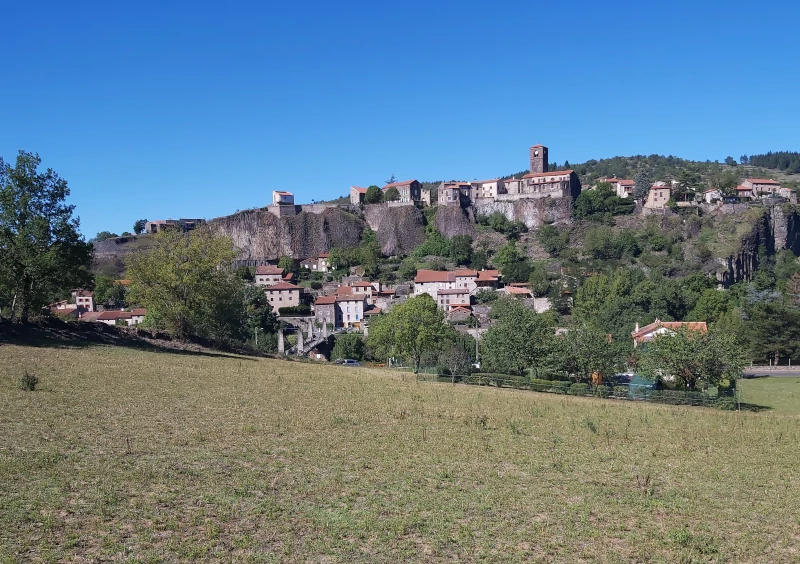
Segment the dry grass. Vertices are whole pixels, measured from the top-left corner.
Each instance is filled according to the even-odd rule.
[[[800,560],[800,523],[797,508],[800,497],[800,419],[776,413],[735,413],[418,382],[381,371],[283,362],[146,352],[110,347],[61,350],[0,345],[0,561],[117,561],[148,562],[201,560],[259,562],[537,561],[546,562],[788,562]],[[25,368],[42,379],[36,392],[20,391],[16,381]]]

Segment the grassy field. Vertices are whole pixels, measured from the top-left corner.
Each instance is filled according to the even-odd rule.
[[[739,382],[740,396],[740,401],[754,404],[767,406],[776,412],[800,415],[800,378],[788,377],[774,377],[770,378],[764,378],[744,379]]]
[[[0,562],[63,561],[376,562],[422,561],[657,562],[797,562],[800,558],[800,417],[781,412],[739,413],[416,382],[410,376],[373,370],[205,355],[147,352],[115,347],[60,349],[0,345]],[[42,378],[37,392],[20,391],[16,379],[26,369]],[[764,403],[775,389],[755,380],[747,385],[762,385]]]

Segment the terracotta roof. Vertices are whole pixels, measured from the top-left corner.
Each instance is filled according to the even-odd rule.
[[[372,288],[372,284],[370,282],[362,281],[361,282],[357,282],[350,285],[350,287],[367,287]]]
[[[465,294],[469,294],[469,290],[466,288],[455,288],[453,289],[442,289],[437,291],[437,295],[450,295]]]
[[[478,272],[478,281],[496,281],[499,277],[500,273],[499,270],[483,270]]]
[[[93,296],[93,292],[85,290],[75,290],[76,297],[91,297]]]
[[[366,309],[365,308],[364,315],[376,315],[382,313],[382,312],[381,308],[374,306],[370,307],[372,308]]]
[[[293,272],[289,272],[282,276],[282,280],[286,281],[290,281],[294,279],[294,275],[295,276]]]
[[[292,193],[284,191],[275,191],[276,194],[282,195],[286,195],[290,196],[293,195]]]
[[[657,319],[654,322],[641,328],[637,331],[633,331],[631,334],[634,340],[640,342],[647,339],[648,335],[662,327],[674,331],[676,331],[685,326],[689,330],[703,333],[707,333],[707,326],[706,322],[663,322]]]
[[[473,184],[479,184],[497,182],[501,181],[501,179],[497,178],[493,179],[481,180],[477,180],[470,182]]]
[[[655,185],[651,185],[651,190],[666,189],[670,189],[670,186],[665,186]]]
[[[129,319],[132,317],[132,312],[126,311],[120,311],[117,310],[113,311],[105,311],[100,314],[96,319],[100,321],[106,320]]]
[[[284,271],[283,269],[273,265],[266,265],[262,266],[258,266],[256,269],[256,275],[283,275]]]
[[[327,258],[329,257],[329,253],[320,253],[318,256],[318,258]]]
[[[457,312],[458,311],[462,311],[467,313],[471,313],[471,307],[463,305],[458,305],[450,308],[449,313]]]
[[[352,294],[352,287],[348,286],[339,286],[335,291],[336,294]]]
[[[423,269],[419,269],[414,279],[415,283],[455,282],[455,273],[450,271],[438,271]]]
[[[552,176],[563,176],[572,174],[574,170],[564,170],[562,171],[555,171],[544,173],[529,173],[523,176],[523,178],[534,178]]]
[[[736,187],[737,192],[738,191],[745,191],[750,192],[753,190],[750,188],[743,186],[745,185],[740,185]]]
[[[336,297],[334,296],[320,296],[315,300],[314,305],[331,305],[335,303],[336,301]]]
[[[364,294],[338,294],[334,297],[337,302],[353,301],[364,301],[366,297]]]
[[[780,185],[780,182],[771,179],[755,178],[748,178],[750,179],[746,179],[755,184],[761,184]]]
[[[530,148],[544,148],[544,146],[540,144],[535,144],[537,145],[534,145]]]
[[[509,286],[505,288],[507,293],[517,295],[530,295],[532,294],[530,289],[513,286]]]
[[[97,321],[100,316],[104,312],[87,312],[82,315],[81,314],[80,320],[83,321],[90,322]]]
[[[353,190],[354,190],[359,193],[365,193],[367,192],[367,188],[353,186],[349,187]]]
[[[136,308],[130,311],[133,316],[145,316],[147,312],[148,311],[144,308]]]
[[[477,277],[478,275],[478,271],[469,269],[459,269],[455,270],[455,276],[458,277]]]
[[[300,290],[300,287],[290,283],[286,282],[281,282],[270,286],[266,286],[266,291],[279,290],[294,290],[292,289]]]
[[[635,185],[635,181],[634,180],[622,179],[618,181],[620,182],[619,183],[624,186],[633,186]]]
[[[385,190],[392,187],[398,187],[408,185],[417,181],[414,179],[410,180],[408,180],[399,182],[389,183],[391,184],[387,184],[381,189]]]

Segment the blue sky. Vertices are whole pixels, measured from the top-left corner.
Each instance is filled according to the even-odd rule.
[[[269,204],[272,189],[293,191],[299,203],[344,195],[350,185],[379,184],[393,174],[399,179],[475,179],[511,173],[527,168],[527,147],[538,142],[549,146],[551,161],[580,162],[591,158],[658,153],[705,160],[776,150],[800,150],[800,36],[797,32],[800,8],[796,2],[483,2],[466,0],[385,2],[19,2],[3,6],[0,155],[12,161],[20,148],[36,152],[69,183],[84,234],[130,230],[136,218],[214,217]]]

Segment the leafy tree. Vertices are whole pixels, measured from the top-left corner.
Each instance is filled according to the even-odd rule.
[[[673,195],[677,199],[685,201],[694,196],[702,186],[702,181],[700,176],[697,172],[683,168],[679,173],[676,179],[677,181]]]
[[[611,288],[611,284],[607,276],[603,275],[588,277],[579,289],[576,295],[574,309],[576,315],[581,319],[589,321],[600,312],[605,303]]]
[[[456,376],[468,375],[471,369],[469,353],[459,346],[453,344],[441,351],[438,358],[439,364],[448,370],[454,383]]]
[[[287,256],[281,256],[278,261],[277,267],[282,269],[286,272],[296,272],[298,268],[297,262],[294,258]]]
[[[383,200],[383,194],[381,190],[378,186],[372,185],[367,188],[367,190],[364,199],[365,203],[370,204],[381,203]]]
[[[216,235],[209,230],[201,228],[186,234],[175,231],[160,231],[155,237],[157,245],[145,252],[130,255],[127,262],[127,276],[131,280],[129,300],[148,309],[148,316],[156,320],[158,325],[180,338],[196,335],[224,341],[234,337],[243,325],[244,307],[241,292],[245,283],[228,267],[237,254],[230,239]]]
[[[119,236],[118,234],[107,231],[101,231],[95,236],[94,241],[100,241],[113,238],[118,238]]]
[[[399,191],[396,187],[389,187],[383,195],[383,201],[398,201],[401,197]]]
[[[502,268],[505,266],[519,262],[523,258],[520,254],[518,249],[514,241],[509,241],[506,245],[500,248],[492,260],[497,267]]]
[[[458,235],[451,238],[450,243],[449,257],[455,261],[457,265],[465,265],[470,264],[472,257],[472,237],[465,235]]]
[[[649,175],[644,171],[639,171],[634,177],[634,187],[633,196],[636,201],[644,201],[647,197],[652,184]]]
[[[591,228],[587,232],[584,241],[584,249],[588,254],[594,258],[603,260],[615,258],[620,258],[620,253],[612,229],[608,226],[599,226]]]
[[[695,390],[700,382],[713,386],[721,384],[724,380],[733,381],[739,377],[747,360],[740,343],[729,334],[717,332],[713,333],[704,333],[683,328],[673,334],[667,333],[656,337],[645,345],[640,357],[637,368],[643,375],[662,380],[674,377],[681,386],[689,390]]]
[[[365,348],[363,338],[358,334],[344,334],[335,336],[334,346],[331,353],[332,359],[347,359],[364,360]]]
[[[552,225],[548,224],[544,224],[539,229],[537,233],[537,239],[549,255],[553,257],[558,257],[568,247],[569,241],[569,231],[560,231]]]
[[[470,267],[475,270],[485,270],[488,266],[488,261],[487,252],[480,250],[482,251],[477,251],[472,254],[472,258],[470,263]]]
[[[114,308],[123,308],[126,304],[125,300],[126,296],[125,287],[117,282],[113,277],[101,274],[95,278],[94,299],[95,303],[100,304],[107,304]]]
[[[145,229],[147,221],[149,220],[145,219],[139,219],[134,223],[133,228],[134,233],[138,235],[143,233]]]
[[[572,215],[578,219],[592,219],[602,221],[609,221],[613,215],[629,214],[633,212],[634,206],[633,202],[626,198],[620,198],[609,183],[604,182],[598,184],[595,189],[583,191],[576,200]]]
[[[527,281],[530,289],[535,297],[541,297],[545,296],[550,292],[551,284],[547,273],[544,267],[539,263],[535,263],[532,267]]]
[[[705,321],[709,323],[713,323],[720,319],[728,310],[730,305],[729,301],[729,297],[725,292],[714,289],[708,289],[703,292],[698,299],[694,307],[687,316],[687,321]]]
[[[570,375],[580,382],[588,382],[593,372],[598,372],[606,376],[612,374],[620,364],[623,356],[621,350],[609,339],[610,335],[600,330],[584,326],[571,328],[563,337],[554,340],[555,344],[553,359],[557,363],[551,363],[551,369],[556,369]]]
[[[443,313],[428,294],[422,294],[394,307],[371,323],[367,344],[373,355],[379,358],[386,358],[392,356],[399,356],[407,358],[412,361],[415,373],[418,372],[423,355],[439,351],[443,342],[453,338],[455,330],[445,324]]]
[[[731,156],[727,156],[724,161],[726,165],[734,167],[738,166],[737,165],[736,161]]]
[[[498,320],[482,337],[482,371],[521,375],[539,360],[547,356],[553,337],[553,331],[546,317],[524,307],[518,299],[502,298],[496,301],[492,308],[492,316]]]
[[[91,245],[86,243],[78,234],[79,220],[73,217],[74,206],[64,203],[70,192],[66,180],[61,179],[51,168],[42,173],[37,170],[41,163],[40,156],[20,150],[14,167],[0,159],[0,301],[0,315],[6,309],[11,319],[27,321],[31,312],[36,312],[49,302],[64,295],[70,289],[87,285],[91,278],[88,271],[91,260]]]

